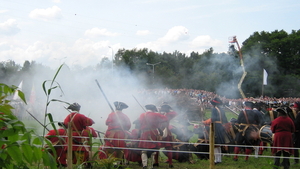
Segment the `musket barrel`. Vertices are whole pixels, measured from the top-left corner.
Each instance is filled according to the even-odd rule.
[[[98,79],[95,80],[97,84],[105,99],[112,111],[113,113],[114,111],[114,110],[111,105],[106,96],[99,83],[97,80]]]
[[[41,123],[38,119],[27,110],[25,111],[30,114],[34,119],[48,131],[50,131],[46,126]]]

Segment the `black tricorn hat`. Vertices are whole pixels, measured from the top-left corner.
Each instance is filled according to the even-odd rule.
[[[286,115],[287,115],[287,111],[283,108],[277,108],[276,111],[281,114]]]
[[[217,97],[212,100],[209,102],[213,105],[221,105],[224,103]]]
[[[163,112],[168,112],[172,109],[171,106],[170,106],[166,104],[164,104],[163,106],[162,104],[160,111]]]
[[[145,108],[148,110],[156,111],[157,112],[158,111],[155,105],[151,104],[147,104],[149,105],[145,105]]]
[[[66,128],[66,127],[63,122],[58,122],[58,126]]]
[[[128,105],[122,102],[115,101],[114,103],[116,110],[122,110],[128,108]]]
[[[247,108],[248,107],[253,108],[254,103],[250,101],[245,101],[244,104]]]
[[[78,103],[74,103],[68,106],[70,107],[66,108],[74,111],[79,111],[81,107]]]

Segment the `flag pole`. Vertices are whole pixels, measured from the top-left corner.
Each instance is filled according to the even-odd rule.
[[[263,93],[264,95],[264,68],[263,70],[263,76],[262,89],[262,97],[264,97]]]
[[[264,94],[264,85],[267,85],[267,77],[268,75],[265,69],[263,69],[263,77],[262,90],[262,97]]]
[[[262,97],[264,97],[264,84],[262,84]]]

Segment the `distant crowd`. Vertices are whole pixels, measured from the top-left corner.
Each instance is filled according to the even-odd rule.
[[[175,96],[182,95],[188,96],[197,100],[197,102],[201,102],[203,104],[208,107],[210,107],[209,103],[213,98],[217,97],[221,99],[224,104],[224,105],[232,107],[242,108],[243,104],[243,102],[247,101],[256,102],[262,102],[270,106],[275,105],[289,105],[294,103],[298,101],[300,101],[300,98],[292,97],[284,97],[280,98],[264,96],[265,97],[252,97],[235,99],[231,99],[224,97],[226,96],[221,96],[213,92],[206,91],[204,90],[184,89],[169,89],[167,88],[163,89],[150,89],[138,91],[142,94],[153,94],[159,96],[171,95]]]

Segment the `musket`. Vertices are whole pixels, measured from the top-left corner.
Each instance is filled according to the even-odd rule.
[[[99,83],[97,80],[98,79],[95,80],[98,86],[104,97],[112,111],[113,113],[114,111],[114,110],[111,105],[106,96]],[[123,131],[124,131],[122,124],[117,113],[115,113],[118,121]]]
[[[233,110],[229,107],[225,105],[225,107],[233,113],[238,116],[239,114]]]
[[[103,145],[103,143],[101,139],[100,134],[106,135],[104,134],[106,133],[96,130],[94,130],[98,133],[99,139],[101,144]]]
[[[146,111],[143,107],[135,97],[136,96],[132,95],[133,97],[143,110],[146,112]]]
[[[106,96],[99,83],[97,80],[98,79],[95,80],[97,84],[105,99],[112,111],[113,113],[114,111],[114,110],[111,105]]]
[[[34,119],[48,131],[50,131],[46,126],[41,123],[38,119],[27,110],[25,111],[30,114]]]

